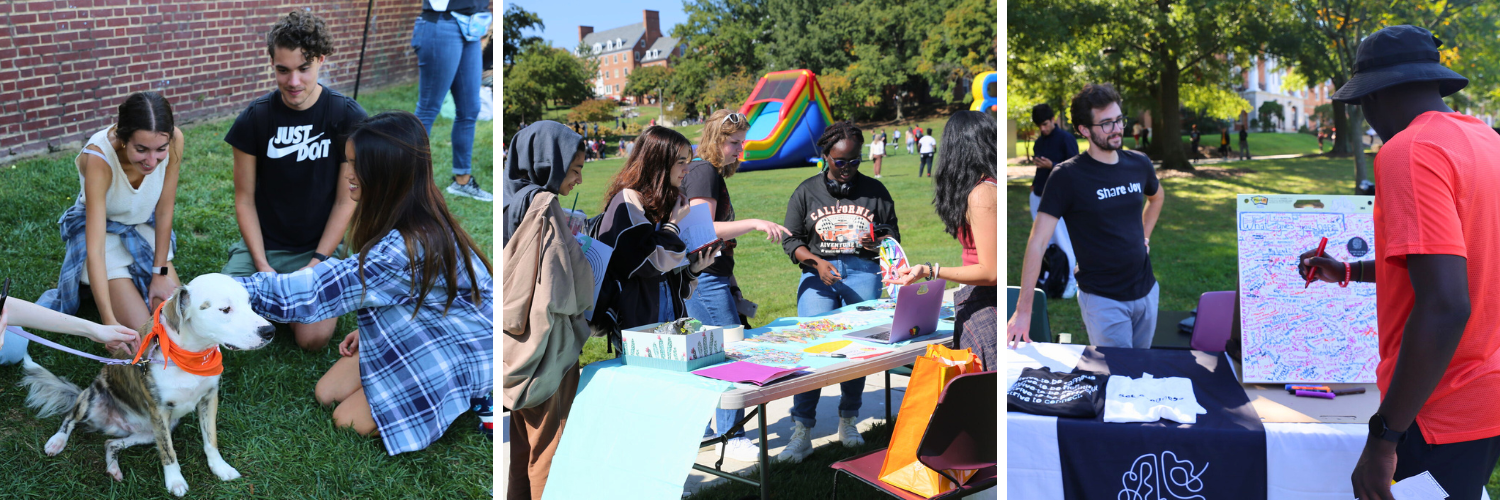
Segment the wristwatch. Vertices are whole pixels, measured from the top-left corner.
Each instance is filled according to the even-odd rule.
[[[1371,416],[1369,423],[1369,436],[1373,438],[1382,439],[1400,445],[1405,439],[1408,432],[1397,432],[1389,429],[1383,416],[1377,413]]]
[[[158,269],[158,274],[162,276],[167,276],[169,272],[169,268],[167,266],[163,266]]]

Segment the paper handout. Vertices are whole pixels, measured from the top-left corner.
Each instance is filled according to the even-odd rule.
[[[593,297],[595,305],[597,304],[599,293],[606,274],[607,268],[613,249],[609,246],[582,233],[574,236],[580,244],[584,254],[593,272],[594,280]],[[585,319],[592,320],[593,309],[585,310]]]
[[[1423,473],[1403,479],[1391,487],[1391,496],[1397,500],[1443,500],[1449,497],[1447,493],[1435,480],[1431,475],[1430,471],[1424,471]]]
[[[807,366],[801,366],[788,369],[768,366],[742,361],[733,362],[691,372],[700,376],[738,383],[750,383],[761,386],[808,368]]]
[[[692,205],[687,215],[677,222],[679,235],[686,245],[688,253],[696,252],[720,239],[715,234],[713,219],[707,204]]]

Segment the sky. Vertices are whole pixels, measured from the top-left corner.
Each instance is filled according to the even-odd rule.
[[[542,32],[524,31],[526,36],[540,36],[552,46],[567,49],[573,49],[578,43],[578,25],[592,26],[596,32],[607,30],[630,24],[643,23],[643,10],[654,10],[659,12],[660,25],[664,35],[670,36],[672,27],[688,19],[682,8],[682,0],[647,0],[643,1],[595,0],[508,0],[505,5],[515,5],[539,15],[546,27]]]

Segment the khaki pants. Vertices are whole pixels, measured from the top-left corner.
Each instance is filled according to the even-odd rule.
[[[562,380],[556,393],[539,406],[520,410],[512,410],[510,418],[510,461],[506,500],[541,500],[553,457],[560,442],[568,414],[577,392],[580,379],[579,369],[575,364]],[[574,481],[587,480],[589,478],[567,478]]]

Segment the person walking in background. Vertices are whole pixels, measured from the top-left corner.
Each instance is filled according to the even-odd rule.
[[[1239,146],[1241,159],[1247,160],[1251,158],[1249,151],[1249,143],[1248,145],[1249,137],[1248,126],[1241,124],[1239,130]]]
[[[319,72],[335,44],[323,20],[304,11],[294,11],[278,21],[267,34],[267,47],[278,88],[254,100],[234,121],[224,139],[233,149],[235,215],[242,239],[230,247],[223,273],[237,278],[258,272],[292,273],[342,255],[342,242],[356,207],[348,189],[344,139],[367,114],[356,101],[318,83]],[[337,320],[333,318],[313,324],[290,324],[299,347],[311,351],[321,350],[331,340]]]
[[[1228,161],[1231,147],[1230,142],[1229,127],[1224,127],[1221,131],[1221,141],[1218,149],[1220,156],[1224,161]]]
[[[960,111],[948,120],[949,133],[943,140],[943,154],[938,160],[935,174],[933,204],[946,232],[958,239],[963,249],[961,266],[946,267],[939,263],[913,265],[907,268],[902,275],[888,283],[908,285],[920,279],[941,279],[966,285],[954,294],[955,311],[954,344],[955,349],[972,348],[985,370],[995,370],[997,360],[998,252],[998,204],[996,123],[990,114],[974,111]]]
[[[935,139],[930,135],[922,135],[918,142],[920,147],[919,152],[921,156],[918,176],[921,177],[924,171],[930,178],[933,164],[933,158],[937,144]]]
[[[885,145],[886,137],[884,131],[880,131],[874,138],[871,144],[871,150],[870,154],[874,167],[873,169],[875,178],[881,178],[881,170],[883,158],[885,155]]]
[[[901,131],[898,127],[897,129],[893,131],[893,143],[898,147],[897,151],[899,151],[899,147],[901,142],[902,135]]]
[[[1190,133],[1191,153],[1189,156],[1190,161],[1200,155],[1200,145],[1201,135],[1199,132],[1196,123],[1191,128]]]
[[[1038,209],[1049,177],[1055,166],[1078,155],[1077,139],[1059,124],[1054,110],[1045,102],[1032,107],[1032,122],[1037,125],[1040,131],[1040,135],[1033,144],[1034,161],[1036,168],[1031,188],[1028,194],[1030,211],[1034,221],[1037,217]],[[1057,245],[1067,257],[1069,274],[1062,298],[1073,298],[1077,291],[1077,280],[1072,278],[1071,271],[1076,268],[1077,262],[1065,219],[1059,218],[1048,240],[1048,245]]]
[[[492,201],[492,194],[483,190],[470,173],[476,121],[481,107],[480,91],[483,68],[481,39],[490,26],[490,13],[486,11],[488,3],[482,0],[423,0],[423,10],[414,27],[412,46],[417,53],[419,74],[418,99],[415,113],[425,126],[429,135],[447,94],[453,94],[456,113],[451,132],[453,182],[445,188],[448,193],[487,202]]]
[[[914,154],[915,138],[913,129],[909,127],[907,131],[906,138],[906,149],[909,154]]]

